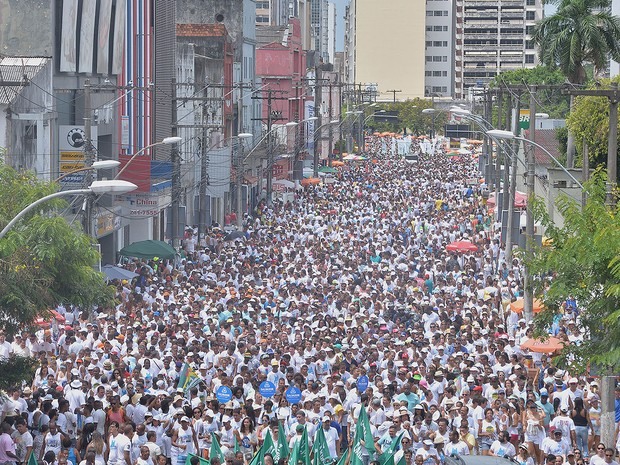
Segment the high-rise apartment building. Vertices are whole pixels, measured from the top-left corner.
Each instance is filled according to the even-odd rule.
[[[426,8],[424,0],[351,0],[346,12],[345,21],[345,79],[348,84],[378,84],[379,99],[393,99],[404,100],[425,96],[425,15],[419,13]],[[435,3],[450,3],[447,1],[438,1]],[[450,60],[452,56],[446,55],[446,60]]]
[[[449,97],[454,95],[455,83],[454,77],[455,69],[454,63],[455,25],[455,8],[456,0],[427,0],[426,5],[425,48],[426,52],[425,59],[425,96]]]
[[[542,0],[456,0],[455,89],[455,98],[465,98],[469,88],[484,86],[501,72],[515,69],[535,67],[539,62],[531,34],[536,21],[543,17]]]

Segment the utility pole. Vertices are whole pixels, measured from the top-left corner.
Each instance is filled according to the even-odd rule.
[[[177,142],[171,146],[171,163],[172,167],[171,186],[171,214],[172,230],[171,235],[172,241],[172,245],[177,251],[180,245],[178,228],[179,224],[180,187],[180,159]],[[171,136],[177,137],[177,87],[176,78],[172,78],[172,121]]]
[[[613,448],[616,441],[615,404],[615,395],[616,377],[607,375],[601,377],[601,435],[600,440],[608,447]]]
[[[401,90],[387,90],[386,93],[392,93],[393,95],[393,102],[396,103],[396,93],[400,93],[403,91]]]
[[[501,154],[502,156],[501,144],[497,143],[496,146],[496,150],[495,171],[494,175],[495,179],[495,210],[496,208],[495,216],[498,221],[502,220],[501,219],[501,208],[499,200],[500,185],[501,173]],[[497,96],[497,106],[498,110],[497,115],[497,128],[502,129],[502,98],[503,94],[500,89]]]
[[[609,127],[608,144],[607,167],[608,180],[606,191],[606,202],[608,206],[613,206],[617,203],[614,193],[617,181],[617,136],[618,114],[618,103],[620,100],[620,94],[617,83],[611,83],[611,89],[584,90],[570,89],[564,89],[563,92],[572,96],[589,96],[606,97],[609,101]]]
[[[207,194],[206,194],[208,170],[208,147],[207,140],[209,139],[207,136],[207,129],[205,125],[204,110],[204,105],[203,107],[203,123],[201,141],[201,154],[200,177],[199,208],[199,220],[198,243],[204,237],[206,228],[206,214]]]
[[[503,151],[504,175],[503,186],[502,217],[505,211],[506,213],[509,208],[509,196],[508,192],[509,188],[510,176],[509,172],[510,166],[508,160],[508,147]],[[512,111],[512,95],[509,90],[506,95],[506,120],[505,127],[508,131],[512,129],[511,121]]]
[[[237,138],[237,143],[236,164],[235,162],[236,169],[235,171],[236,175],[235,179],[236,183],[236,197],[237,223],[236,225],[238,230],[242,230],[243,224],[243,216],[242,212],[243,208],[242,197],[242,184],[244,175],[243,162],[243,138]],[[231,146],[235,146],[232,143]]]
[[[582,183],[585,183],[589,178],[589,148],[587,142],[584,137],[583,144],[583,153],[582,160],[583,158],[582,167]],[[582,209],[584,209],[586,205],[587,199],[587,193],[585,189],[582,192]]]
[[[322,119],[321,111],[322,101],[322,85],[319,85],[319,79],[322,79],[320,64],[315,67],[315,93],[314,116],[317,117],[316,124],[318,129],[314,131],[313,164],[314,162],[313,171],[313,176],[318,177],[320,147],[318,146],[322,141],[321,133]]]
[[[86,79],[84,83],[84,135],[85,139],[84,144],[84,162],[85,168],[91,167],[94,160],[94,155],[92,141],[92,116],[91,89],[90,80]],[[93,196],[87,195],[84,203],[83,230],[88,236],[93,236]],[[91,170],[85,170],[85,182],[88,187],[92,182],[93,178]]]
[[[505,260],[509,268],[512,261],[512,251],[513,245],[512,240],[512,236],[514,209],[516,190],[517,159],[518,157],[518,141],[514,141],[511,160],[511,169],[509,183],[509,199],[507,211],[507,225],[505,233]],[[521,95],[519,92],[515,99],[515,116],[512,122],[513,129],[513,133],[517,135],[519,134],[519,127],[520,101]]]
[[[532,203],[535,195],[535,146],[529,143],[527,149],[527,197],[526,220],[526,254],[528,258],[531,256],[534,246],[534,219],[532,207]],[[534,298],[533,287],[533,280],[529,269],[526,267],[524,273],[525,288],[524,289],[524,310],[525,318],[528,323],[533,319],[533,302]],[[530,88],[530,100],[529,104],[530,118],[529,139],[535,143],[536,96],[537,86],[533,84]]]
[[[332,167],[333,155],[333,129],[332,124],[329,124],[328,131],[329,146],[328,151],[328,166]],[[332,101],[333,97],[332,93],[333,89],[331,78],[330,80],[329,85],[329,122],[331,122],[333,118],[333,103]]]
[[[271,139],[272,121],[272,92],[270,89],[268,92],[268,105],[267,126],[267,130],[266,143],[268,163],[267,164],[267,177],[266,196],[267,204],[270,205],[272,204],[273,179],[273,175],[274,155],[272,149]]]

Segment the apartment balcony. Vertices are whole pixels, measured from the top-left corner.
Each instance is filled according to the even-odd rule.
[[[463,34],[463,38],[466,39],[470,39],[483,40],[488,39],[495,40],[499,37],[497,32],[491,33],[468,33],[466,29]]]

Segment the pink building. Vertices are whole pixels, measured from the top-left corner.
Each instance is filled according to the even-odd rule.
[[[271,111],[273,124],[284,124],[289,121],[302,120],[303,116],[304,101],[310,99],[306,94],[306,87],[303,80],[306,70],[306,56],[302,46],[300,21],[296,18],[290,18],[288,26],[262,26],[257,28],[256,35],[257,42],[256,59],[256,75],[262,79],[263,90],[262,114],[263,122],[266,123],[269,112],[268,91],[272,89]]]

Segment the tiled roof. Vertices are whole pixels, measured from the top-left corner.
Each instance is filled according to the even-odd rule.
[[[557,140],[556,129],[537,129],[535,132],[535,142],[545,148],[551,155],[557,159],[561,158],[561,153],[559,147],[559,141]],[[537,165],[552,166],[555,164],[548,154],[541,149],[537,147],[535,149],[535,161]],[[529,130],[524,130],[524,138],[529,138]]]
[[[274,43],[282,43],[284,38],[284,34],[288,32],[288,26],[262,26],[256,28],[256,36],[257,46],[259,47]]]
[[[11,104],[24,86],[3,86],[1,82],[25,82],[34,78],[41,69],[49,62],[50,58],[46,57],[18,57],[17,56],[0,58],[0,104]]]

